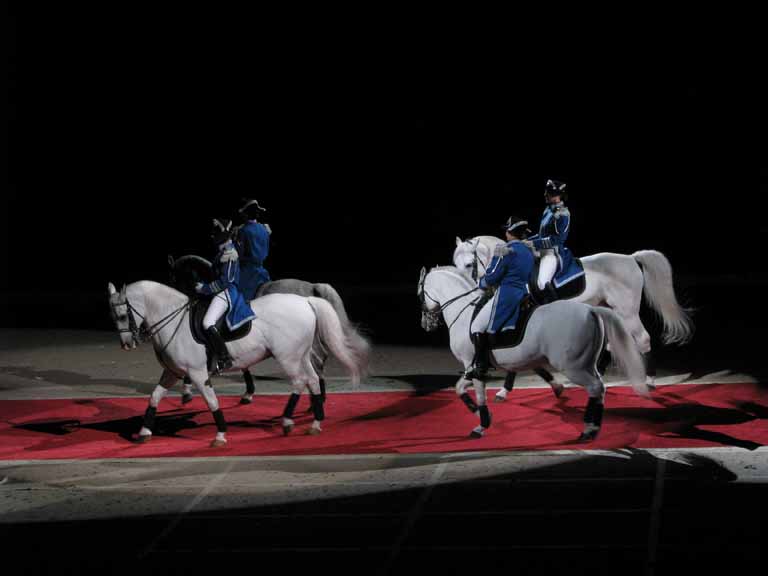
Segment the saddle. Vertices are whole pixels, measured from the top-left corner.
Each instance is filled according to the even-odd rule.
[[[533,312],[538,306],[533,300],[530,295],[526,295],[520,303],[519,308],[519,313],[515,328],[497,333],[489,335],[489,348],[492,350],[504,348],[513,348],[520,344],[524,335],[530,318]]]
[[[520,344],[523,338],[530,317],[538,305],[529,294],[522,299],[519,305],[519,313],[515,328],[494,334],[488,334],[488,340],[489,350],[504,348],[512,348]],[[492,296],[490,292],[486,292],[486,294],[476,303],[470,323],[472,322]]]
[[[213,296],[201,297],[191,304],[189,310],[190,327],[192,335],[195,341],[200,344],[206,345],[207,343],[202,325],[203,319]],[[226,342],[234,341],[243,338],[249,334],[252,326],[252,321],[249,321],[233,331],[228,328],[225,314],[216,322],[216,327],[223,340]]]
[[[559,287],[555,287],[555,291],[557,295],[557,300],[565,300],[578,297],[585,291],[586,285],[586,274],[582,274],[572,279]],[[539,290],[537,281],[539,273],[540,262],[540,258],[536,258],[534,266],[528,286],[530,294],[537,306],[551,302],[545,290]],[[580,259],[573,258],[582,273],[584,269]]]

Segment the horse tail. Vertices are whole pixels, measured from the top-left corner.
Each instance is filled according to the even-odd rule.
[[[345,336],[351,341],[356,349],[363,349],[371,347],[361,332],[360,326],[351,322],[348,316],[343,302],[339,294],[330,284],[321,283],[313,285],[313,290],[315,295],[327,301],[331,304],[338,316]]]
[[[647,301],[663,321],[664,327],[662,337],[664,344],[683,344],[692,338],[694,326],[690,314],[691,310],[684,309],[679,303],[676,297],[673,284],[673,274],[671,265],[667,258],[660,252],[653,250],[642,250],[631,255],[639,265],[643,273],[644,283],[643,291]]]
[[[626,374],[628,379],[634,390],[639,395],[649,397],[649,391],[646,380],[647,374],[643,360],[632,337],[616,313],[610,309],[601,307],[591,307],[591,311],[604,328],[613,355]]]
[[[338,315],[345,333],[350,323],[350,322],[342,300],[338,293],[330,284],[322,283],[313,284],[313,291],[315,296],[325,299],[330,303]]]
[[[370,350],[370,343],[349,324],[348,331],[344,331],[340,318],[331,304],[323,298],[309,297],[308,300],[317,318],[319,334],[321,340],[347,369],[351,375],[353,389],[358,389],[360,380],[367,372]]]

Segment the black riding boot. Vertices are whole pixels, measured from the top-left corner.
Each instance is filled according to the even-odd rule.
[[[549,303],[557,301],[559,297],[557,293],[556,289],[552,281],[549,281],[545,286],[544,292],[546,300],[546,303]]]
[[[489,333],[475,333],[472,335],[475,348],[475,355],[472,368],[465,374],[465,378],[483,380],[487,377],[490,363],[489,352]]]
[[[229,354],[223,339],[214,325],[205,331],[206,337],[209,345],[208,364],[208,370],[210,374],[215,375],[232,367],[233,362]]]

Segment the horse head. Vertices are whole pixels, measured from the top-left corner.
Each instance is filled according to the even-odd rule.
[[[440,304],[430,296],[426,288],[426,284],[428,276],[426,268],[422,266],[417,291],[422,313],[421,321],[421,325],[424,330],[428,332],[435,331],[440,325],[442,321],[442,316],[440,312]]]
[[[111,316],[120,335],[121,345],[124,350],[130,350],[136,348],[138,337],[138,331],[134,317],[127,299],[126,286],[124,285],[119,293],[117,291],[114,285],[110,282],[108,286],[108,291]]]

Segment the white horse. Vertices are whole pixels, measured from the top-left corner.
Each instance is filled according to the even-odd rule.
[[[329,283],[312,283],[297,279],[280,279],[262,284],[255,297],[276,293],[293,294],[305,297],[315,296],[327,300],[333,307],[339,317],[345,334],[351,341],[359,337],[358,327],[350,321],[343,302],[339,294]],[[211,263],[204,258],[194,255],[186,255],[176,259],[169,255],[170,275],[171,286],[188,296],[196,297],[195,285],[199,282],[210,282],[216,279]],[[317,336],[312,351],[313,367],[318,375],[322,396],[325,400],[326,392],[323,369],[329,353]],[[240,400],[240,404],[250,404],[255,394],[254,377],[246,367],[242,373],[247,388]],[[185,377],[182,387],[182,405],[192,401],[192,383]],[[365,342],[358,345],[365,346]]]
[[[242,370],[273,355],[292,382],[293,391],[283,414],[283,430],[287,435],[293,428],[292,413],[302,391],[309,387],[315,419],[308,433],[319,434],[324,416],[318,377],[311,363],[311,350],[317,329],[323,343],[348,370],[355,389],[366,369],[370,350],[368,342],[361,336],[351,339],[345,336],[339,318],[331,305],[323,299],[285,294],[273,294],[255,300],[250,304],[256,316],[246,337],[226,344],[234,363],[231,370]],[[215,393],[209,379],[205,346],[196,342],[190,329],[188,311],[191,301],[176,289],[151,281],[141,281],[124,286],[119,294],[110,282],[108,289],[112,317],[119,331],[122,347],[127,350],[133,349],[140,340],[151,340],[157,357],[164,369],[158,385],[151,395],[139,437],[140,442],[150,440],[158,403],[179,379],[188,376],[204,398],[215,419],[218,433],[210,446],[220,446],[226,443],[226,424]]]
[[[594,439],[600,430],[604,405],[605,388],[597,367],[597,360],[605,345],[607,339],[619,364],[624,368],[636,393],[645,396],[649,395],[643,359],[617,314],[609,309],[591,306],[571,300],[565,300],[538,307],[532,313],[522,340],[516,347],[493,350],[492,354],[498,367],[508,371],[519,371],[546,365],[565,374],[573,383],[583,386],[588,393],[589,399],[584,418],[585,426],[579,440],[586,441]],[[456,267],[448,266],[434,268],[427,273],[423,267],[417,291],[422,307],[422,327],[429,332],[437,328],[440,313],[449,329],[451,351],[466,370],[473,364],[474,346],[471,340],[471,324],[488,325],[492,306],[486,304],[472,323],[472,305],[479,298],[477,285]],[[462,375],[456,385],[456,392],[471,411],[479,413],[481,423],[472,432],[472,437],[481,437],[490,425],[491,420],[485,397],[485,383],[480,380],[469,381]],[[475,386],[476,404],[469,396],[465,389],[471,382]]]
[[[691,338],[693,333],[693,322],[687,311],[679,304],[674,291],[672,268],[667,258],[660,252],[652,250],[642,250],[629,255],[610,253],[600,253],[580,258],[584,268],[586,282],[585,291],[573,300],[597,306],[605,306],[614,310],[635,341],[639,350],[649,363],[649,375],[656,376],[651,356],[651,339],[639,316],[643,293],[652,308],[663,321],[662,341],[666,344],[683,344]],[[463,241],[457,237],[453,258],[454,265],[478,281],[485,273],[497,245],[504,243],[500,238],[489,236],[479,236]],[[501,389],[498,396],[502,400],[506,395],[506,389]]]

